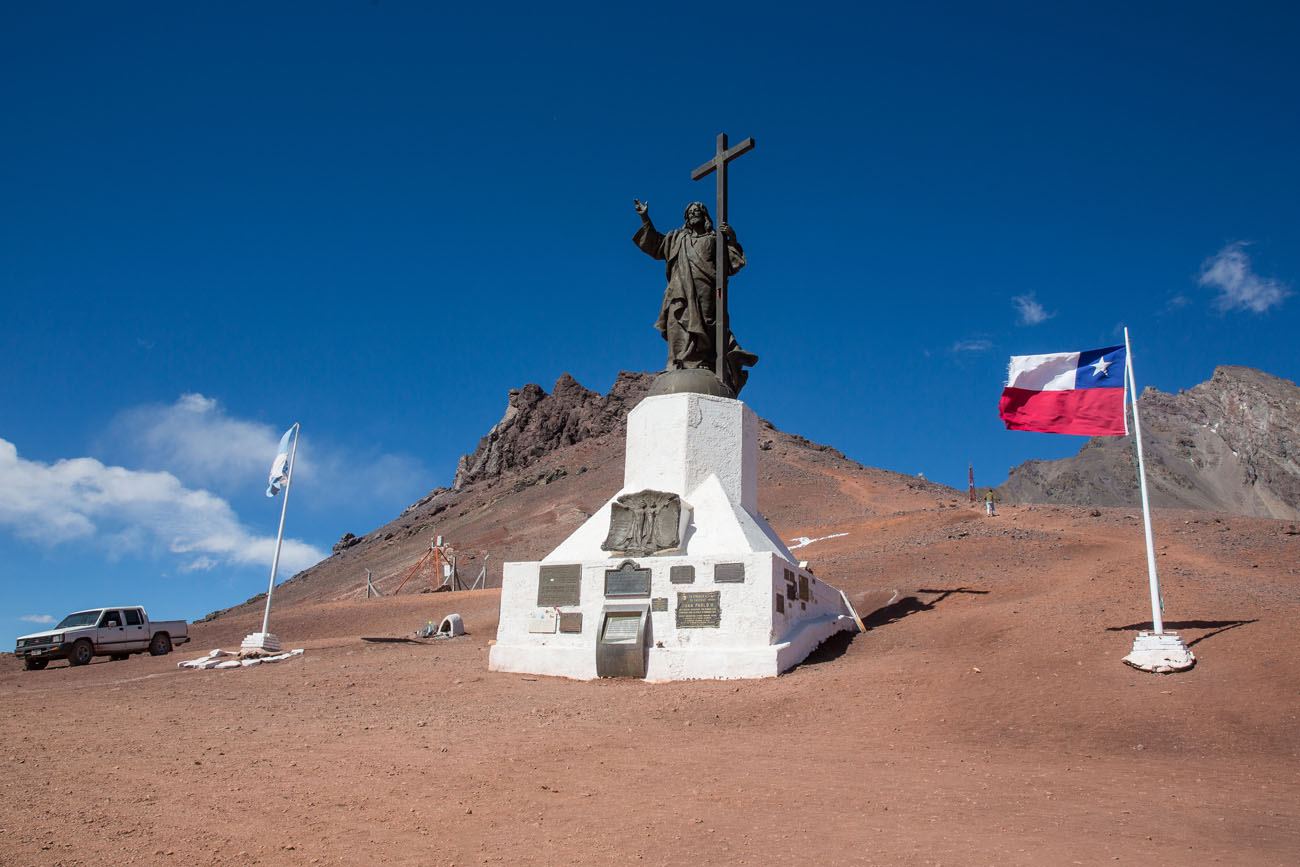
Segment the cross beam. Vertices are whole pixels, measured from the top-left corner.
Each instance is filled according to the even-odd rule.
[[[715,323],[716,373],[720,381],[726,384],[726,372],[725,361],[728,343],[729,327],[727,303],[727,275],[728,255],[725,238],[721,226],[727,223],[728,183],[728,163],[755,148],[755,140],[751,137],[729,148],[726,132],[717,135],[716,152],[712,159],[693,170],[691,176],[693,180],[699,180],[716,171],[716,184],[715,229],[716,233],[715,270],[716,302]]]

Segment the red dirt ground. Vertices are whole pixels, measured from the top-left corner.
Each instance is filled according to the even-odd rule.
[[[845,520],[817,527],[782,526],[783,536],[849,534],[800,549],[822,576],[861,598],[883,587],[904,591],[904,602],[872,617],[869,632],[835,643],[780,679],[660,684],[626,681],[575,682],[487,672],[487,648],[495,632],[497,591],[286,605],[273,614],[274,631],[307,653],[298,660],[237,671],[181,672],[175,663],[217,646],[234,647],[259,617],[249,608],[191,628],[196,640],[171,656],[24,673],[11,656],[0,661],[4,794],[0,807],[0,862],[6,865],[197,864],[927,864],[1300,864],[1300,664],[1297,660],[1300,537],[1284,522],[1163,512],[1156,528],[1169,621],[1191,643],[1200,663],[1188,674],[1143,674],[1119,663],[1148,612],[1140,521],[1131,511],[1023,507],[989,520],[963,504]],[[470,636],[426,645],[369,645],[359,635],[403,634],[452,610],[463,614]]]

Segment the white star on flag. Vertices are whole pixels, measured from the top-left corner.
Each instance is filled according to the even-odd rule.
[[[1091,365],[1094,369],[1096,376],[1108,376],[1108,369],[1114,362],[1103,358],[1098,360],[1093,364]]]

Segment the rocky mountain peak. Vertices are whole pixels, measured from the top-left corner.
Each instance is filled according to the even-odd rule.
[[[453,488],[459,489],[470,483],[499,476],[506,472],[527,466],[550,452],[595,436],[600,436],[622,429],[626,415],[649,390],[654,374],[624,371],[620,373],[608,393],[603,395],[585,388],[568,373],[562,374],[548,393],[535,383],[509,391],[505,414],[480,441],[474,451],[459,460]]]

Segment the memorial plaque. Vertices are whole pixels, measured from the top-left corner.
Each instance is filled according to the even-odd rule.
[[[694,583],[695,579],[694,565],[677,565],[670,567],[670,582],[674,584],[685,584]]]
[[[582,632],[583,616],[581,612],[561,612],[559,618],[559,633],[577,634]]]
[[[618,496],[612,504],[610,529],[602,546],[602,550],[637,556],[647,556],[662,551],[677,549],[680,544],[681,501],[678,494],[651,490]]]
[[[578,605],[580,601],[581,565],[573,564],[571,565],[544,565],[540,567],[537,602],[539,607],[549,607]]]
[[[651,610],[658,612],[666,612],[668,609],[668,600],[665,596],[651,599]]]
[[[785,606],[784,604],[785,600],[784,596],[780,594],[775,594],[775,610],[779,613],[785,613]]]
[[[605,570],[605,597],[610,598],[650,597],[651,573],[650,568],[641,568],[629,559],[614,570]]]
[[[807,576],[801,575],[799,579],[799,586],[798,591],[800,600],[806,602],[809,598],[809,584]]]
[[[707,592],[677,592],[676,628],[718,628],[720,624],[720,591],[711,591]]]
[[[529,617],[528,624],[528,633],[550,634],[554,634],[556,630],[557,620],[555,611],[551,610],[541,610],[533,612]]]
[[[745,568],[744,563],[725,563],[723,564],[717,564],[714,568],[714,579],[715,583],[743,583],[745,579]]]

